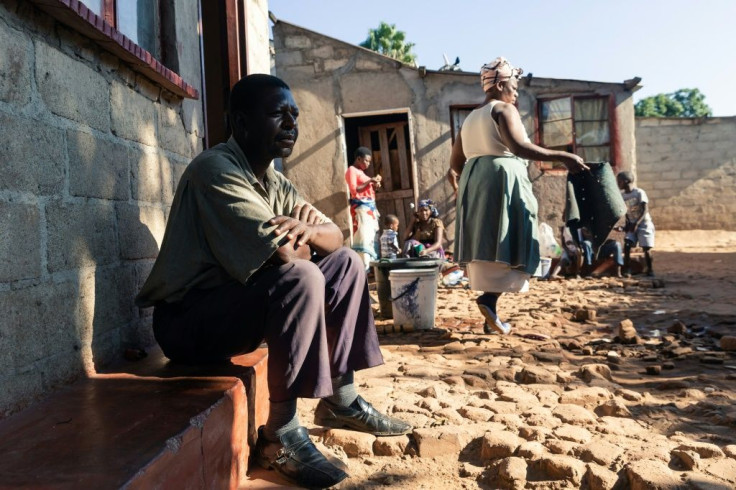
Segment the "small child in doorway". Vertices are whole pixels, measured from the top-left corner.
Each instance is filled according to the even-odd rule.
[[[395,259],[401,250],[398,243],[398,238],[399,220],[397,216],[389,214],[384,217],[383,223],[385,228],[380,238],[380,248],[381,258],[390,259]]]
[[[634,175],[628,171],[622,171],[617,176],[617,183],[627,207],[626,217],[624,251],[624,272],[628,273],[630,269],[630,253],[632,248],[639,244],[644,251],[646,264],[646,275],[653,276],[651,249],[654,247],[655,233],[655,228],[648,210],[648,198],[644,190],[634,187]]]

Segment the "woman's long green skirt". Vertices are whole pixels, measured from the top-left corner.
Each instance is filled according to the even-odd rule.
[[[526,161],[515,157],[482,156],[467,160],[459,181],[455,231],[455,252],[459,263],[465,264],[475,261],[489,261],[507,264],[512,268],[533,275],[540,263],[537,220],[538,204],[532,190],[532,185],[528,177]]]

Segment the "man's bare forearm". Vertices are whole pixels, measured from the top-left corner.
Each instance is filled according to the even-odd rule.
[[[309,244],[318,255],[327,255],[335,251],[343,246],[343,235],[339,228],[333,223],[326,223],[322,224],[312,225],[312,233],[309,240]]]
[[[309,245],[296,245],[296,239],[291,239],[282,244],[272,255],[268,262],[278,265],[289,263],[298,260],[311,260],[311,250]]]

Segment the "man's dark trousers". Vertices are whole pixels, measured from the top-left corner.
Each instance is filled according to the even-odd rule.
[[[179,362],[200,363],[224,361],[234,356],[253,351],[265,340],[269,347],[268,380],[271,401],[276,402],[302,397],[318,398],[332,394],[331,377],[383,364],[371,308],[363,263],[355,252],[344,247],[327,256],[313,261],[299,260],[279,266],[266,266],[253,275],[244,285],[236,281],[208,290],[191,290],[180,303],[160,303],[154,308],[153,326],[156,339],[169,359]]]

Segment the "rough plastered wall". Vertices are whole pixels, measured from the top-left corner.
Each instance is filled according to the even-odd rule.
[[[364,49],[279,20],[273,27],[276,74],[290,84],[300,108],[300,136],[294,155],[284,162],[284,172],[310,200],[335,220],[348,237],[347,191],[343,176],[349,162],[343,148],[344,144],[340,115],[345,114],[408,108],[410,112],[410,127],[417,172],[418,198],[431,198],[437,203],[447,230],[450,248],[454,239],[455,205],[452,190],[445,178],[452,146],[450,105],[480,104],[484,98],[477,74],[462,72],[424,72]],[[536,98],[542,96],[581,94],[615,94],[616,110],[620,141],[619,168],[631,168],[635,161],[633,107],[632,94],[620,84],[534,78],[530,85],[526,78],[521,81],[519,109],[530,137],[534,139],[534,114]],[[532,163],[530,174],[540,205],[540,220],[555,226],[561,225],[565,198],[565,173],[543,173]]]
[[[637,146],[637,186],[645,190],[650,200],[650,211],[656,227],[662,229],[680,230],[689,229],[715,229],[736,230],[736,117],[697,119],[675,118],[636,118]]]
[[[246,40],[248,48],[245,54],[249,74],[258,73],[271,74],[271,57],[269,51],[269,29],[268,6],[267,0],[248,0],[246,3],[246,15],[247,27]]]
[[[300,135],[293,155],[283,162],[284,174],[293,181],[301,193],[317,207],[328,215],[342,230],[345,237],[349,236],[349,218],[347,206],[347,192],[344,175],[347,168],[340,114],[373,110],[377,107],[407,108],[411,101],[411,93],[397,68],[398,62],[375,55],[368,51],[279,21],[273,26],[276,75],[284,79],[291,87],[300,109]],[[379,94],[365,88],[381,83],[387,89]]]
[[[134,299],[158,252],[174,187],[190,158],[202,149],[203,130],[201,101],[180,99],[127,67],[125,63],[25,1],[0,2],[0,233],[0,416],[7,415],[55,387],[74,380],[119,357],[125,347],[151,343],[150,312],[135,308]],[[177,0],[175,4],[179,75],[201,92],[196,2]]]
[[[284,162],[284,172],[305,196],[333,219],[349,237],[348,199],[344,176],[349,159],[345,152],[341,115],[397,109],[410,111],[410,127],[417,170],[419,198],[431,198],[438,202],[444,220],[454,222],[454,205],[451,188],[445,179],[450,146],[449,112],[439,109],[469,87],[468,78],[460,77],[443,87],[436,83],[433,89],[417,70],[375,53],[280,21],[273,27],[276,73],[291,86],[300,109],[300,136],[294,154]]]

